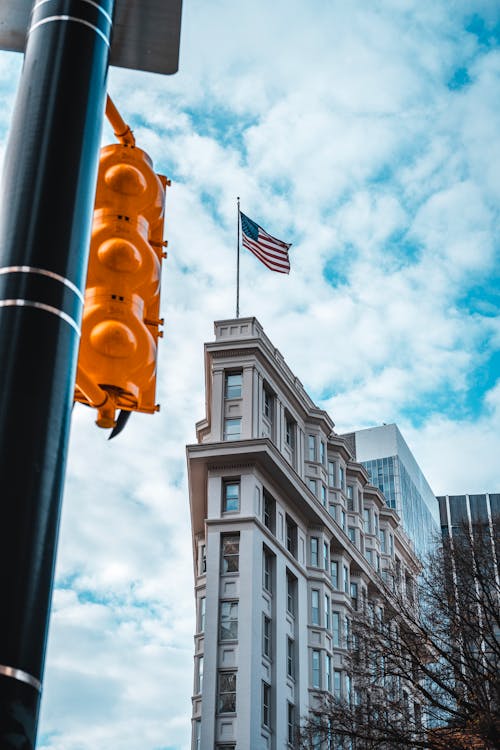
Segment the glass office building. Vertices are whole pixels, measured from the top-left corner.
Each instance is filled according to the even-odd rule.
[[[369,475],[371,483],[383,492],[389,506],[395,509],[400,516],[404,529],[415,546],[415,550],[420,557],[424,557],[439,533],[439,513],[436,498],[397,426],[393,424],[389,424],[357,431],[345,436],[354,451],[356,460],[363,464]]]

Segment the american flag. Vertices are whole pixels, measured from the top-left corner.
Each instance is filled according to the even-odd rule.
[[[265,265],[271,270],[281,273],[290,273],[290,265],[288,255],[288,250],[291,245],[269,235],[265,230],[240,211],[242,235],[242,244],[249,250]]]

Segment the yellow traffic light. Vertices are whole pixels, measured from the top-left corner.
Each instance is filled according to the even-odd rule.
[[[161,263],[165,255],[163,237],[165,191],[169,181],[163,176],[156,174],[149,156],[130,142],[130,137],[127,142],[104,147],[101,151],[85,297],[75,394],[75,400],[98,408],[97,424],[102,427],[115,427],[115,410],[136,411],[151,413],[159,409],[155,402],[157,347],[163,321],[159,316]]]

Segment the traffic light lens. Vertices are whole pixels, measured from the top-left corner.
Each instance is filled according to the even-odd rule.
[[[137,341],[135,336],[129,327],[120,321],[112,320],[106,320],[97,324],[92,330],[90,334],[90,341],[93,347],[100,353],[107,357],[122,358],[127,358],[134,354],[137,348]]]
[[[114,271],[128,273],[134,273],[141,267],[141,254],[131,241],[118,237],[107,240],[100,245],[98,252],[98,258],[103,264]]]
[[[147,182],[141,171],[131,164],[120,163],[110,167],[106,170],[105,177],[105,182],[110,188],[118,193],[130,196],[137,196],[145,192],[147,186]]]

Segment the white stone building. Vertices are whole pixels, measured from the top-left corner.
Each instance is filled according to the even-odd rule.
[[[198,443],[187,447],[197,615],[192,723],[192,747],[196,750],[281,750],[292,747],[294,727],[308,712],[320,690],[348,697],[353,692],[344,661],[350,638],[350,622],[353,612],[366,598],[383,607],[379,594],[380,581],[388,567],[396,567],[402,576],[414,576],[417,564],[395,510],[388,507],[380,491],[369,485],[366,470],[353,460],[347,442],[334,432],[334,424],[326,412],[316,407],[254,317],[215,322],[215,341],[205,345],[206,418],[197,424]]]

